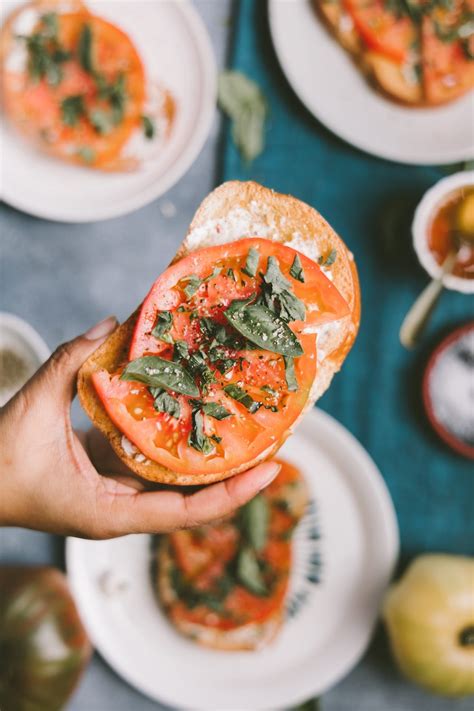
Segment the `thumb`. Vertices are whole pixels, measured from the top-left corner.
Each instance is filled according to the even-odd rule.
[[[117,324],[115,317],[111,316],[98,323],[82,335],[59,346],[34,377],[34,383],[43,388],[47,384],[48,392],[56,398],[69,402],[74,396],[77,373],[84,362],[106,339],[115,329]]]

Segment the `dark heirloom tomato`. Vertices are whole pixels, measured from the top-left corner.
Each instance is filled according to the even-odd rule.
[[[180,473],[200,472],[219,473],[242,467],[282,441],[308,401],[316,372],[316,327],[349,314],[347,303],[316,263],[289,247],[260,238],[251,238],[200,250],[189,255],[167,269],[155,283],[144,302],[136,324],[129,355],[130,363],[114,374],[103,370],[93,374],[94,386],[110,418],[121,432],[149,459]]]
[[[90,656],[91,647],[69,591],[65,577],[60,571],[52,568],[3,566],[0,570],[0,711],[58,711],[63,708],[75,686]]]

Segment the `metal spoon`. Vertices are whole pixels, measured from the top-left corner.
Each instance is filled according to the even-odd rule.
[[[409,349],[413,348],[416,344],[434,310],[444,286],[443,280],[446,274],[451,273],[456,261],[459,251],[463,245],[474,246],[474,233],[464,233],[458,235],[457,243],[458,245],[456,251],[450,251],[441,266],[440,274],[430,282],[420,294],[406,315],[401,326],[399,335],[401,343],[405,348]]]

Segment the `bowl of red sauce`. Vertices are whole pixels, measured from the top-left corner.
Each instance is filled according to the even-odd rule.
[[[423,397],[425,409],[430,423],[444,442],[457,452],[474,460],[474,321],[455,330],[441,342],[432,354],[428,362],[423,379]]]
[[[442,179],[426,192],[416,210],[412,227],[415,251],[421,264],[433,279],[441,276],[443,263],[450,252],[457,251],[457,257],[451,272],[444,275],[443,284],[447,288],[466,293],[474,293],[474,171],[463,171]],[[469,234],[473,241],[469,242]]]

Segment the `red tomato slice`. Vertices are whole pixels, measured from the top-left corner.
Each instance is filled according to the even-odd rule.
[[[58,39],[63,49],[72,53],[72,58],[61,65],[63,76],[61,81],[53,87],[44,79],[36,83],[29,76],[27,71],[5,71],[2,90],[6,112],[17,127],[32,138],[39,140],[45,149],[62,159],[103,169],[118,159],[132,132],[140,126],[145,98],[145,77],[142,62],[130,38],[116,26],[99,17],[83,12],[57,14]],[[91,74],[85,71],[79,62],[77,51],[80,34],[86,24],[90,27],[92,35],[92,55],[95,66],[108,83],[112,84],[122,75],[124,79],[126,98],[123,119],[104,133],[98,133],[86,116],[91,109],[111,113],[108,101],[100,97],[97,85]],[[74,96],[81,96],[85,109],[84,116],[79,118],[74,126],[66,125],[63,120],[61,107],[63,100]]]
[[[424,89],[428,103],[440,103],[461,96],[474,86],[474,35],[460,39],[453,30],[460,25],[468,23],[474,8],[474,2],[468,3],[457,2],[449,9],[437,8],[431,16],[424,16],[422,26],[422,57]]]
[[[398,17],[387,9],[383,0],[343,0],[344,7],[353,20],[357,30],[368,47],[400,63],[405,61],[416,37],[416,29],[411,19],[406,16]]]
[[[280,461],[282,469],[270,487],[261,494],[269,500],[270,514],[267,544],[259,556],[272,570],[276,580],[270,594],[255,595],[236,581],[222,603],[222,612],[203,604],[190,606],[185,599],[178,598],[169,613],[176,622],[185,621],[223,630],[227,630],[251,624],[262,623],[283,606],[291,568],[291,543],[286,533],[294,527],[295,519],[281,509],[278,502],[287,498],[288,486],[304,485],[300,472],[290,464]],[[196,591],[212,591],[217,582],[228,570],[239,549],[241,533],[239,529],[239,514],[232,519],[185,532],[172,533],[169,537],[173,562],[182,573],[189,586]]]
[[[313,330],[320,324],[343,317],[349,313],[348,305],[317,264],[299,254],[304,274],[304,283],[293,278],[289,273],[297,252],[289,248],[263,239],[252,238],[195,252],[173,265],[157,280],[143,304],[135,329],[130,350],[130,360],[157,354],[166,359],[172,359],[173,347],[168,341],[185,341],[191,355],[199,349],[209,356],[210,341],[200,319],[207,318],[215,324],[225,324],[228,336],[236,335],[223,313],[233,300],[259,295],[262,282],[261,273],[266,271],[268,258],[274,256],[295,294],[306,306],[306,320],[290,322],[289,327],[296,334],[304,353],[293,360],[298,390],[291,390],[287,384],[284,356],[260,348],[248,349],[239,345],[223,347],[223,359],[231,365],[223,372],[211,359],[206,362],[214,380],[200,394],[203,403],[217,403],[226,408],[230,416],[224,419],[216,419],[207,414],[202,415],[204,435],[212,440],[212,452],[206,454],[190,445],[188,440],[192,427],[192,404],[189,397],[174,393],[181,410],[179,417],[156,411],[148,387],[141,383],[120,380],[120,373],[97,372],[93,377],[95,388],[110,418],[118,428],[147,458],[177,472],[188,474],[194,472],[224,473],[244,466],[283,439],[307,402],[316,372],[316,338]],[[229,385],[237,386],[261,406],[254,413],[224,390]],[[152,335],[158,317],[163,311],[171,313],[172,323],[165,339]],[[258,250],[260,256],[255,278],[243,271],[251,247]],[[195,293],[184,293],[191,275],[197,280]]]

